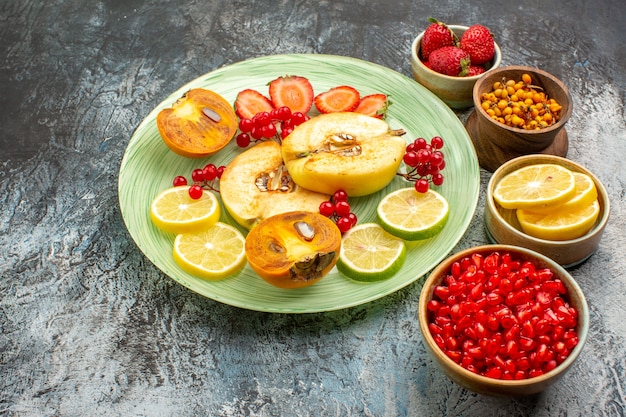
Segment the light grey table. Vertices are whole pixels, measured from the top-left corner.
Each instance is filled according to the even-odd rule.
[[[625,128],[626,54],[623,34],[626,18],[624,3],[609,0],[540,2],[450,1],[260,1],[68,0],[64,1],[0,0],[0,244],[0,416],[402,416],[443,415],[622,416],[626,415],[626,281],[624,200],[626,140]],[[349,56],[383,65],[410,77],[409,53],[411,41],[425,26],[430,15],[453,24],[483,23],[492,29],[503,51],[503,65],[534,65],[556,75],[568,85],[574,100],[574,113],[567,125],[570,143],[569,158],[589,168],[603,181],[611,196],[612,216],[597,254],[571,272],[587,295],[591,316],[590,336],[580,359],[564,378],[542,394],[522,399],[496,399],[471,393],[449,381],[426,355],[415,314],[423,279],[380,300],[349,309],[320,314],[286,315],[253,312],[225,305],[197,295],[165,276],[139,251],[126,229],[118,207],[117,174],[130,136],[148,112],[182,84],[217,68],[258,56],[287,53],[319,53]],[[491,174],[481,170],[481,194],[473,221],[454,251],[487,242],[482,225],[485,186]],[[463,122],[470,111],[457,112]]]

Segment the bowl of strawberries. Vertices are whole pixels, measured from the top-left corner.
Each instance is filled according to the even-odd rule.
[[[501,62],[501,51],[488,28],[480,24],[476,24],[469,26],[449,25],[429,17],[430,25],[416,37],[412,44],[411,55],[411,65],[414,78],[437,96],[450,107],[454,109],[462,109],[471,107],[473,103],[472,95],[474,84],[487,72],[498,67]]]

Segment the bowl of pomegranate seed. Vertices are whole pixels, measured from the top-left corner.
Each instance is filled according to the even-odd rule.
[[[583,166],[569,159],[553,155],[539,154],[519,156],[503,164],[494,172],[489,181],[483,217],[486,234],[491,242],[525,247],[547,256],[565,268],[571,268],[585,261],[597,250],[610,215],[610,202],[607,191],[599,178]]]
[[[501,51],[488,28],[479,24],[470,26],[448,25],[431,18],[429,26],[415,38],[412,44],[410,60],[414,79],[431,91],[450,107],[454,109],[470,108],[473,104],[472,95],[474,84],[487,72],[499,67],[502,59]]]
[[[503,163],[518,156],[536,153],[541,153],[566,157],[568,149],[568,137],[565,125],[572,114],[573,102],[567,86],[555,76],[540,69],[526,66],[506,66],[491,71],[475,83],[472,94],[474,109],[465,122],[465,126],[472,140],[481,166],[486,169],[493,172]]]
[[[550,259],[536,252],[521,247],[505,245],[485,245],[464,250],[452,255],[435,268],[425,282],[421,292],[419,304],[419,322],[426,348],[437,364],[450,379],[467,389],[481,394],[495,396],[522,396],[538,393],[559,380],[574,363],[582,350],[588,334],[589,318],[588,306],[581,288],[566,270]]]

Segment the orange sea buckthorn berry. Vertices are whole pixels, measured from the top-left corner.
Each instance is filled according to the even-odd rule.
[[[521,79],[522,77],[522,81],[526,84],[530,84],[532,80],[530,75],[526,73],[523,73]]]

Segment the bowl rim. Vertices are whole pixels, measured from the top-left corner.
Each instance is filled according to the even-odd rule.
[[[530,242],[541,245],[548,245],[556,248],[563,247],[565,248],[582,242],[595,237],[602,232],[610,216],[610,200],[607,192],[602,182],[598,179],[596,175],[581,165],[569,159],[555,155],[539,154],[521,155],[504,163],[494,171],[489,180],[487,187],[487,197],[485,203],[491,213],[502,225],[506,230],[519,238],[523,238]],[[563,164],[573,166],[581,172],[590,176],[595,183],[598,193],[598,198],[602,200],[602,212],[592,229],[581,237],[574,239],[560,241],[543,239],[529,235],[514,227],[502,217],[496,205],[492,192],[498,180],[497,177],[502,175],[503,171],[520,162],[530,162],[534,160],[538,162],[521,165],[523,166],[553,162],[563,166]]]
[[[502,55],[501,50],[496,41],[494,39],[494,47],[495,51],[492,66],[483,73],[474,76],[460,77],[451,76],[439,73],[425,66],[419,57],[417,51],[425,32],[425,30],[417,35],[414,39],[411,46],[411,61],[429,74],[439,76],[444,79],[453,80],[460,80],[475,81],[481,78],[487,73],[500,67],[502,59]],[[469,26],[449,24],[446,24],[447,27],[456,32],[456,30],[464,32],[469,28]]]
[[[561,129],[571,117],[573,110],[573,100],[571,94],[567,85],[554,75],[542,69],[535,67],[520,65],[509,65],[505,66],[495,67],[489,70],[489,77],[495,76],[500,72],[513,70],[517,70],[532,73],[538,74],[543,77],[548,78],[557,84],[562,85],[568,102],[567,111],[562,115],[558,122],[545,128],[537,130],[527,130],[507,125],[499,122],[488,116],[481,105],[479,88],[481,84],[477,81],[473,88],[472,97],[477,116],[487,121],[492,125],[517,134],[522,134],[530,136],[543,135]]]
[[[483,386],[499,386],[508,388],[523,387],[542,383],[556,377],[570,367],[580,354],[586,342],[589,330],[590,322],[589,308],[585,295],[577,282],[566,269],[548,257],[529,249],[513,245],[495,244],[487,244],[464,249],[451,255],[439,264],[429,275],[423,285],[420,295],[418,308],[419,322],[423,338],[426,343],[433,352],[439,352],[437,356],[464,379],[475,381]],[[578,311],[579,329],[578,333],[579,341],[564,361],[552,370],[539,376],[518,380],[506,380],[491,378],[477,374],[466,369],[449,358],[436,344],[428,327],[427,300],[427,294],[440,277],[451,265],[455,261],[478,251],[502,251],[521,252],[528,256],[535,257],[548,264],[553,271],[565,278],[569,296],[572,288],[579,299],[583,311]]]

